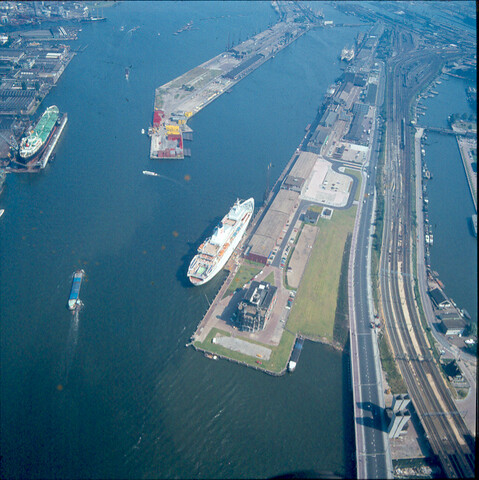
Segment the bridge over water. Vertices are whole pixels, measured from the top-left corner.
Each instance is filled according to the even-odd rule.
[[[470,131],[466,132],[462,131],[456,131],[449,128],[443,127],[424,126],[420,125],[415,125],[416,128],[421,128],[427,131],[438,132],[436,133],[451,135],[460,136],[471,137],[475,137],[477,134],[477,132]]]

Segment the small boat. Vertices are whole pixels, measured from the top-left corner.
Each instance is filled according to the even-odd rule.
[[[77,270],[74,274],[71,291],[68,303],[68,308],[71,310],[75,310],[76,307],[81,305],[81,302],[79,298],[79,294],[82,281],[83,277],[85,273],[84,270]]]
[[[141,134],[145,134],[145,130],[143,127],[141,130]]]
[[[146,171],[146,170],[142,172],[144,175],[155,176],[159,177],[160,175],[154,172],[148,171]]]
[[[0,217],[2,217],[4,213],[5,210],[4,209],[0,209]]]

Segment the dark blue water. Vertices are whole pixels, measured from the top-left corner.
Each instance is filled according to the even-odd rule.
[[[430,132],[428,136],[426,148],[426,162],[433,175],[433,180],[427,183],[429,202],[429,220],[434,236],[434,243],[431,249],[431,268],[438,272],[448,294],[460,308],[465,308],[470,314],[473,320],[477,322],[477,238],[473,236],[470,217],[475,211],[460,153],[455,137]],[[468,84],[463,80],[451,77],[443,76],[442,83],[433,88],[439,95],[422,101],[427,107],[426,115],[419,119],[420,124],[446,128],[448,116],[454,113],[474,113],[467,101],[465,90]]]
[[[1,477],[48,478],[268,477],[298,470],[352,476],[353,426],[351,416],[351,392],[346,388],[342,355],[325,346],[307,343],[295,374],[276,379],[226,362],[213,362],[184,347],[222,281],[220,276],[202,288],[190,287],[184,275],[195,248],[237,198],[253,196],[260,205],[266,185],[267,165],[273,163],[271,180],[277,177],[302,138],[305,125],[312,121],[326,89],[340,73],[337,56],[343,46],[352,43],[356,29],[334,29],[311,31],[197,115],[190,123],[194,131],[191,160],[159,162],[149,160],[149,139],[139,133],[151,123],[154,89],[224,50],[228,41],[240,41],[277,19],[269,3],[237,2],[131,2],[103,10],[109,21],[84,26],[79,42],[89,47],[74,59],[46,101],[69,113],[69,120],[57,149],[56,160],[42,174],[10,176],[1,202],[6,211],[0,223],[1,270]],[[73,270],[82,267],[88,275],[79,294],[85,305],[76,323],[66,306]],[[192,19],[197,30],[171,35]],[[342,16],[324,4],[327,17],[340,22]],[[142,176],[143,169],[158,171],[164,178]],[[124,77],[124,68],[131,65],[129,82]]]

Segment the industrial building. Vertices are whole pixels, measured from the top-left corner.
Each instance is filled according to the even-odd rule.
[[[448,336],[462,335],[466,326],[466,322],[455,312],[442,313],[444,314],[439,315],[440,327],[443,333]]]
[[[277,288],[266,282],[262,282],[252,281],[243,298],[238,305],[237,318],[237,324],[239,329],[243,331],[256,332],[264,329],[271,315],[276,299]]]
[[[429,294],[435,306],[440,309],[446,308],[451,306],[451,304],[447,297],[444,294],[439,288],[435,288],[429,292]]]
[[[2,89],[0,92],[0,115],[8,115],[25,114],[34,106],[37,93],[35,90],[7,89]]]
[[[311,172],[315,164],[318,157],[316,154],[309,152],[301,152],[291,170],[290,175],[294,177],[305,178],[309,178]]]
[[[308,209],[304,215],[304,222],[307,223],[314,225],[316,224],[320,214],[319,212],[309,209]]]
[[[353,120],[350,127],[348,133],[344,136],[344,140],[347,140],[360,145],[368,145],[369,136],[365,134],[366,127],[363,124],[365,117],[369,111],[369,106],[365,104],[355,103],[352,110],[353,116]]]
[[[331,128],[327,127],[319,126],[315,132],[312,136],[307,148],[311,152],[319,155],[323,146],[327,141],[331,132]]]
[[[300,193],[304,185],[305,181],[305,179],[300,177],[296,177],[291,175],[288,175],[283,182],[282,186],[281,187],[282,189],[294,191]]]
[[[246,258],[261,263],[266,264],[269,256],[274,247],[281,242],[283,229],[298,201],[299,193],[293,191],[281,189],[276,196],[271,206],[268,210],[255,233],[249,242],[245,252]]]
[[[364,102],[371,105],[374,105],[376,101],[377,91],[377,85],[373,83],[369,83],[367,90],[367,93],[365,97]]]
[[[329,107],[325,112],[320,120],[319,124],[322,126],[327,127],[333,127],[334,124],[338,118],[338,113]]]

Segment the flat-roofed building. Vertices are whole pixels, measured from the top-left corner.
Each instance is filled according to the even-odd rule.
[[[429,292],[429,294],[432,300],[436,307],[441,309],[444,308],[451,306],[451,304],[447,297],[444,294],[439,288],[435,288]]]
[[[276,196],[257,229],[249,242],[244,255],[250,260],[266,264],[269,256],[274,248],[280,240],[283,229],[292,212],[294,207],[298,200],[299,196],[299,192],[281,189]]]
[[[281,187],[282,189],[294,191],[300,193],[304,185],[305,181],[305,179],[300,177],[296,177],[291,175],[288,175],[283,182],[282,186]]]
[[[19,62],[25,55],[25,51],[18,49],[5,48],[0,50],[0,61],[5,62],[9,62],[15,64]]]
[[[440,322],[440,326],[443,333],[448,336],[458,335],[462,335],[466,326],[466,322],[455,312],[442,313],[444,314],[439,315]]]
[[[314,225],[316,224],[318,219],[320,215],[320,213],[316,211],[309,209],[305,212],[304,217],[304,222]]]
[[[323,146],[327,141],[331,132],[331,127],[325,127],[319,126],[315,132],[312,136],[310,141],[308,144],[308,150],[311,152],[319,155]]]
[[[318,157],[318,155],[314,153],[310,152],[301,152],[290,172],[290,175],[297,177],[304,178],[308,178]]]
[[[262,282],[252,281],[250,286],[246,291],[243,298],[238,305],[237,318],[238,328],[243,331],[254,332],[264,329],[271,315],[276,299],[277,288],[266,282]]]

